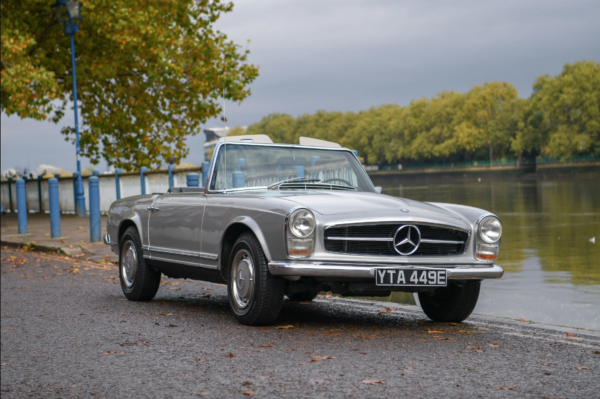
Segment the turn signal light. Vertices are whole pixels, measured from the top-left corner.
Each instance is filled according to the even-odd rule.
[[[288,241],[288,251],[289,255],[298,256],[307,256],[312,254],[313,250],[313,245],[314,241],[312,238],[308,239],[294,239],[290,238]]]
[[[476,256],[478,259],[490,261],[496,260],[498,256],[499,245],[483,244],[481,243],[476,245]]]

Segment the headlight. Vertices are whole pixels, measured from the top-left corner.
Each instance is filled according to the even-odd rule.
[[[315,219],[313,214],[309,210],[303,209],[299,209],[292,214],[290,218],[289,228],[292,234],[296,237],[301,238],[305,238],[310,236],[313,232],[315,228]]]
[[[295,257],[303,257],[310,256],[314,250],[315,230],[316,223],[315,218],[312,212],[306,209],[298,209],[292,213],[287,221],[287,235],[286,239],[288,255]]]
[[[501,223],[497,218],[493,217],[486,217],[481,223],[479,229],[479,234],[481,238],[487,243],[491,244],[495,243],[499,241],[502,235],[502,227]]]

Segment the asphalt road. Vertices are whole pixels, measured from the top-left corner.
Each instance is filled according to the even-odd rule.
[[[436,397],[596,398],[600,389],[600,333],[575,331],[572,337],[565,335],[567,330],[475,316],[460,325],[429,322],[418,307],[321,297],[312,303],[302,304],[287,302],[276,325],[272,327],[247,327],[236,323],[229,311],[225,287],[201,282],[164,279],[155,301],[143,303],[128,302],[121,294],[116,267],[37,253],[26,253],[3,250],[1,288],[1,398],[42,397],[155,397],[159,398],[226,397],[386,398],[403,396]]]

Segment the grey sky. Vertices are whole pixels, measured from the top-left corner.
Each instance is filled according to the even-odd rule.
[[[252,124],[267,114],[277,112],[298,115],[319,110],[356,111],[387,103],[408,104],[412,99],[434,95],[443,90],[467,91],[472,85],[495,80],[513,82],[522,97],[530,96],[533,80],[544,73],[559,74],[564,64],[582,60],[600,61],[600,2],[584,0],[558,1],[548,0],[456,1],[322,1],[243,0],[235,2],[234,12],[224,16],[216,26],[244,48],[250,38],[250,62],[260,67],[260,75],[252,86],[252,96],[240,105],[226,104],[228,126]],[[61,127],[73,122],[67,117],[57,125],[45,122],[24,121],[2,114],[1,170],[15,166],[36,168],[41,162],[72,170],[75,164],[74,149],[59,133]],[[190,155],[187,160],[196,164],[202,162],[202,134],[188,140]],[[223,126],[220,121],[212,120],[206,126]]]

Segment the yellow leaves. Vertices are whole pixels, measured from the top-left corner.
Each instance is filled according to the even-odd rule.
[[[296,327],[293,325],[285,325],[283,326],[278,326],[274,328],[276,329],[290,329]]]
[[[368,385],[372,385],[383,384],[386,382],[383,380],[373,380],[365,379],[361,381],[363,382],[361,383]]]

